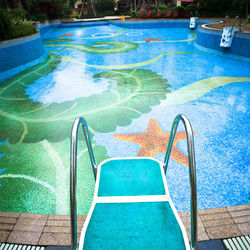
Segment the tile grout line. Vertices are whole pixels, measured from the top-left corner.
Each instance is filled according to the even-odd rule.
[[[18,221],[21,216],[22,213],[19,213],[17,219],[16,217],[16,221],[14,225],[13,223],[13,228],[12,229],[9,233],[5,241],[7,245],[7,243],[8,239],[13,231],[14,231],[14,228]]]
[[[228,211],[230,216],[231,216],[231,220],[232,219],[234,224],[237,228],[240,233],[241,233],[241,232],[240,228],[239,228],[237,223],[235,221],[232,215],[231,214],[229,209],[227,208]]]
[[[39,246],[39,243],[44,232],[45,228],[47,224],[48,218],[49,220],[49,215],[48,215],[45,223],[42,231],[38,240],[38,243],[37,243]]]
[[[198,214],[197,212],[198,216],[199,218],[200,216],[200,220],[206,234],[208,238],[209,239],[210,239],[209,235],[204,224],[200,214],[198,210]],[[197,235],[199,241],[199,229],[198,231],[198,237]],[[198,226],[198,218],[197,220],[197,228]]]

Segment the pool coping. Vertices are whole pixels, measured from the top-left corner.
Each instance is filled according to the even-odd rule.
[[[27,214],[25,213],[0,212],[0,242],[4,243],[21,244],[44,246],[70,246],[71,235],[70,234],[70,216],[68,215]],[[200,210],[198,212],[198,240],[203,241],[230,238],[238,236],[245,236],[250,234],[250,203],[234,206]],[[190,212],[186,211],[187,212],[178,212],[190,238],[191,227],[190,224]],[[86,219],[86,215],[78,215],[78,237],[79,239],[81,229]]]

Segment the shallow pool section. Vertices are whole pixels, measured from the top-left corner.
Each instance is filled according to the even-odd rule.
[[[182,26],[168,28],[167,26],[153,27],[151,22],[134,23],[126,26],[118,22],[91,25],[58,25],[43,32],[43,44],[48,56],[45,60],[24,70],[10,78],[3,79],[0,84],[0,195],[1,199],[0,211],[59,214],[69,214],[69,157],[71,128],[75,117],[82,116],[88,121],[97,164],[110,157],[152,157],[163,162],[174,116],[182,112],[191,120],[194,131],[197,167],[198,209],[238,205],[249,203],[248,156],[249,126],[247,122],[249,118],[250,59],[203,48],[196,44],[196,32]],[[167,172],[170,196],[179,211],[189,210],[189,184],[185,129],[181,126],[177,132]],[[78,212],[85,215],[90,207],[94,190],[94,179],[86,146],[81,135],[78,153]]]

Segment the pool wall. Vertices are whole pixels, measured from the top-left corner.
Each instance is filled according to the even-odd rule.
[[[190,22],[189,20],[166,20],[160,21],[156,20],[158,21],[146,21],[142,22],[132,21],[127,22],[117,21],[109,21],[109,23],[120,27],[129,28],[143,29],[148,28],[189,28]],[[197,25],[205,24],[209,23],[213,23],[216,21],[206,20],[202,20],[197,22]],[[145,23],[147,23],[146,27],[145,24]]]
[[[198,27],[197,32],[196,43],[207,48],[221,51],[226,53],[230,53],[242,56],[249,57],[250,57],[250,34],[240,33],[235,33],[234,36],[231,47],[230,48],[226,48],[220,47],[220,40],[222,35],[222,31],[212,30],[205,29],[201,27]]]
[[[44,60],[47,55],[44,50],[40,33],[36,33],[36,34],[26,37],[18,39],[2,42],[0,44],[0,81],[3,77],[5,78],[10,77],[14,74],[26,68],[36,64],[41,61]]]
[[[45,35],[46,33],[52,29],[54,29],[58,27],[58,25],[62,22],[57,21],[59,22],[51,23],[42,24],[38,26],[38,30],[40,31],[41,36]]]
[[[72,22],[66,23],[62,23],[58,25],[58,28],[75,28],[82,27],[95,26],[108,25],[112,22],[108,21],[84,21],[82,22],[78,21],[80,22]]]
[[[141,22],[133,21],[126,22],[118,21],[110,21],[99,21],[64,23],[58,22],[42,24],[37,27],[40,33],[30,36],[0,43],[0,80],[3,78],[8,78],[26,68],[32,66],[45,59],[47,55],[43,47],[42,41],[41,37],[52,29],[59,28],[73,28],[91,26],[96,26],[112,24],[124,28],[134,28],[138,29],[153,28],[189,28],[189,20],[178,20],[146,21],[147,25],[145,27],[145,21]],[[236,33],[230,48],[223,48],[219,46],[221,35],[221,31],[209,30],[199,27],[198,26],[196,43],[207,48],[222,51],[228,53],[236,54],[241,56],[250,57],[250,34],[242,34]],[[201,20],[196,23],[199,25],[216,22],[209,20]]]

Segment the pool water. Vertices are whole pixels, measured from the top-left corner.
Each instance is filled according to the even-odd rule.
[[[69,214],[69,161],[71,128],[75,117],[82,116],[87,120],[91,134],[97,163],[111,157],[147,156],[163,161],[173,119],[179,113],[185,114],[191,121],[194,133],[197,168],[198,208],[202,209],[229,206],[249,203],[249,148],[248,144],[249,138],[249,104],[250,60],[203,48],[195,44],[196,33],[184,28],[162,28],[146,29],[130,29],[111,24],[107,25],[80,27],[69,27],[61,26],[46,33],[43,37],[43,42],[48,55],[45,61],[27,69],[0,83],[0,142],[0,211],[59,214]],[[177,209],[181,211],[189,210],[189,182],[186,144],[184,128],[180,125],[170,159],[167,175],[170,194]],[[85,215],[90,207],[93,195],[94,181],[86,147],[80,135],[78,155],[78,212]]]

